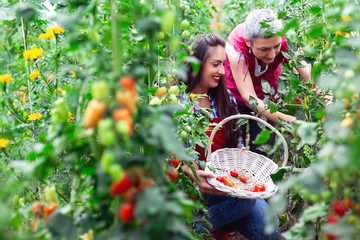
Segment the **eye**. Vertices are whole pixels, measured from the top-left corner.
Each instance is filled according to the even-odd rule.
[[[214,63],[213,66],[216,67],[220,65],[218,63]]]

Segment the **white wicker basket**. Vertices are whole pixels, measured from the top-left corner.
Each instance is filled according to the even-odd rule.
[[[277,136],[281,138],[284,147],[284,151],[282,167],[286,166],[288,157],[288,149],[287,144],[283,136],[273,126],[259,118],[251,115],[240,114],[228,117],[224,119],[215,127],[210,136],[207,147],[207,159],[205,171],[212,172],[210,168],[215,169],[214,175],[219,176],[225,176],[232,180],[236,187],[236,188],[227,186],[213,178],[208,178],[208,183],[212,185],[217,189],[233,197],[250,199],[265,198],[269,198],[276,194],[278,187],[273,182],[270,176],[273,173],[278,169],[278,165],[267,157],[253,152],[236,148],[225,148],[217,150],[211,153],[211,144],[216,131],[223,125],[230,120],[243,118],[256,120],[271,129]],[[244,175],[247,179],[246,183],[242,183],[238,178],[231,177],[230,172],[232,170],[236,170],[239,175]],[[248,191],[257,184],[265,184],[266,190],[263,192],[253,192]]]

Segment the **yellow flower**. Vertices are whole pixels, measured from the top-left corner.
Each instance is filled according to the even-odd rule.
[[[34,80],[40,77],[40,73],[38,68],[36,71],[29,74],[30,79],[33,80]]]
[[[34,60],[38,58],[43,55],[42,54],[43,50],[39,48],[33,48],[35,49],[28,50],[24,52],[23,51],[23,55],[26,60],[29,59]]]
[[[10,140],[2,138],[0,138],[0,150],[2,148],[6,148],[6,147],[10,142]]]
[[[55,36],[52,32],[50,33],[41,33],[38,38],[39,39],[49,39],[47,40],[55,38]]]
[[[341,17],[344,21],[349,22],[351,20],[349,15],[344,15],[346,16],[341,16]]]
[[[51,38],[53,38],[56,36],[53,34],[57,34],[58,35],[63,33],[64,31],[64,29],[60,27],[51,27],[53,28],[48,28],[47,30],[47,34],[50,35],[54,36]]]
[[[80,66],[79,69],[80,71],[84,68]]]
[[[61,89],[55,89],[54,91],[56,94],[57,90],[60,94],[63,94],[63,90]]]
[[[328,41],[325,41],[324,48],[327,48],[329,44]]]
[[[76,119],[72,117],[72,114],[69,110],[68,115],[69,113],[69,117],[67,121],[68,122],[69,122],[73,120],[74,120]]]
[[[14,28],[9,27],[5,30],[10,31]]]
[[[337,36],[342,34],[340,30],[339,30],[335,32],[336,36]]]
[[[217,28],[223,29],[226,27],[224,25],[219,23],[218,21],[216,24],[215,24]]]
[[[72,74],[72,77],[75,77],[76,75],[77,74],[73,71],[68,72]]]
[[[84,233],[84,238],[82,239],[87,240],[94,240],[93,231],[91,228],[87,233]]]
[[[195,99],[196,98],[196,94],[192,93],[191,92],[190,97],[191,99]]]
[[[3,83],[4,81],[9,84],[12,83],[13,79],[12,80],[12,75],[10,74],[3,74],[5,75],[0,75],[0,83]]]
[[[54,27],[50,29],[52,30],[54,34],[60,34],[64,33],[64,29],[60,27]]]
[[[99,51],[100,50],[94,50],[93,48],[92,52],[95,53]],[[146,46],[143,47],[146,48]]]
[[[42,118],[42,114],[38,113],[35,113],[28,115],[28,119],[29,121],[40,120]]]

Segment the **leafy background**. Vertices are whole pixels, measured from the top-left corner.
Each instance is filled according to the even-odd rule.
[[[331,233],[342,239],[358,239],[360,230],[359,161],[359,49],[359,5],[357,1],[312,1],[298,0],[266,1],[223,1],[222,7],[217,9],[210,2],[189,0],[145,1],[88,0],[34,1],[1,1],[0,6],[0,35],[0,75],[11,74],[12,83],[1,81],[0,100],[1,107],[0,124],[0,138],[9,140],[9,144],[1,145],[0,164],[2,190],[0,194],[0,239],[90,239],[94,238],[139,239],[200,239],[210,236],[193,228],[192,223],[198,220],[208,224],[201,212],[206,212],[204,205],[205,201],[194,184],[178,168],[179,176],[175,182],[170,181],[164,171],[172,169],[167,163],[173,151],[183,164],[196,156],[188,141],[204,145],[208,140],[201,126],[208,126],[206,118],[193,114],[191,108],[176,101],[185,89],[175,79],[185,75],[186,43],[197,34],[214,31],[226,38],[232,28],[243,21],[251,9],[268,7],[275,10],[284,23],[284,33],[288,40],[290,65],[285,67],[278,83],[282,96],[278,104],[268,103],[270,111],[279,110],[298,117],[296,124],[279,127],[289,146],[289,165],[272,176],[280,188],[279,193],[269,200],[271,212],[278,214],[284,239],[324,239]],[[111,120],[113,110],[121,106],[116,97],[117,92],[125,90],[118,80],[123,76],[134,76],[138,100],[132,119],[135,133],[129,135],[117,130],[115,124],[110,124],[113,134],[104,136],[102,128],[84,129],[83,124],[85,110],[92,99],[105,98],[106,110],[102,120]],[[127,224],[119,220],[118,211],[126,196],[110,197],[110,185],[124,172],[135,175],[138,180],[136,199],[135,220]],[[31,212],[32,204],[37,201],[47,204],[48,186],[55,186],[58,209],[50,216],[40,220]],[[301,82],[295,68],[303,58],[313,65],[310,83]],[[334,210],[333,204],[340,202],[346,205],[346,213],[335,225],[327,220]],[[55,26],[61,26],[65,32],[50,40],[38,38],[40,34]],[[33,61],[24,59],[23,52],[35,47],[43,49],[42,56]],[[104,171],[102,164],[106,152],[115,157],[112,170]],[[274,160],[281,163],[282,147],[272,149],[274,153]],[[30,122],[28,115],[39,112],[43,117]],[[159,86],[168,90],[164,96],[155,96]],[[140,189],[140,182],[153,181],[153,186]],[[40,76],[32,81],[29,75],[38,69]],[[185,18],[191,25],[185,29],[180,25]],[[215,9],[218,13],[218,22],[211,21]],[[292,58],[299,47],[304,54]],[[179,91],[170,92],[171,85],[178,85]],[[263,81],[264,90],[272,91]],[[31,223],[36,223],[35,232],[31,228]],[[68,111],[73,119],[59,121],[70,117]]]

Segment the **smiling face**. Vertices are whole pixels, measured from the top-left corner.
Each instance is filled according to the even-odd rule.
[[[275,59],[275,58],[279,53],[281,48],[282,38],[279,36],[272,36],[274,37],[266,38],[259,38],[255,39],[253,45],[251,45],[249,41],[246,41],[247,46],[251,48],[253,53],[254,54],[256,58],[264,63],[268,64],[272,63]]]
[[[209,53],[207,59],[204,61],[203,66],[202,72],[199,84],[195,88],[192,92],[198,94],[202,94],[207,93],[210,88],[215,88],[217,87],[221,77],[225,74],[224,65],[224,63],[226,59],[226,55],[224,47],[220,45],[217,45],[219,46],[209,48]]]

